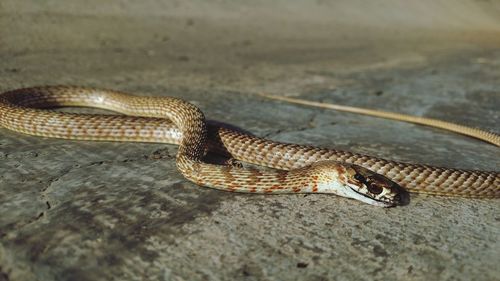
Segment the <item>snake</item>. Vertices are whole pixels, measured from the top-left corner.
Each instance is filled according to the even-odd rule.
[[[498,147],[500,147],[500,135],[495,133],[451,122],[430,118],[399,113],[380,110],[381,109],[372,109],[350,106],[329,103],[312,101],[285,96],[281,96],[264,93],[256,93],[263,97],[270,99],[283,101],[290,103],[334,110],[371,116],[379,118],[388,119],[410,123],[437,128],[467,136],[489,143]]]
[[[136,96],[117,91],[74,86],[41,86],[11,90],[0,94],[0,126],[21,133],[38,136],[76,140],[168,143],[180,145],[176,156],[176,166],[183,176],[198,185],[233,192],[275,194],[292,193],[322,193],[339,195],[376,206],[387,207],[402,205],[407,191],[426,194],[478,198],[500,198],[500,173],[493,171],[464,170],[393,161],[347,151],[280,142],[254,136],[248,133],[215,124],[207,124],[203,112],[191,103],[175,97],[152,97]],[[219,165],[205,162],[208,149],[228,154],[236,160],[269,168],[265,169],[236,165]],[[84,114],[61,112],[48,109],[68,106],[91,107],[113,111],[124,115]]]

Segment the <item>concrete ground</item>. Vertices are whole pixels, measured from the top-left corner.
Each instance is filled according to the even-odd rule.
[[[181,97],[198,105],[208,118],[230,123],[262,136],[282,141],[345,149],[391,159],[469,169],[499,170],[500,149],[470,138],[421,126],[288,104],[262,98],[254,94],[262,91],[320,101],[382,109],[452,121],[500,133],[500,3],[492,1],[352,1],[277,0],[273,1],[130,1],[54,1],[4,0],[0,4],[0,90],[47,84],[69,84],[117,89],[140,95],[164,95]],[[0,280],[462,280],[500,280],[500,201],[412,195],[409,206],[382,209],[339,197],[322,195],[296,195],[274,196],[234,194],[199,187],[185,180],[175,167],[176,146],[162,144],[82,142],[32,137],[0,129]]]

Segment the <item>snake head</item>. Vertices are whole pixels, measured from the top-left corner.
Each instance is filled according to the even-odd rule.
[[[381,175],[373,172],[367,169],[357,165],[349,165],[347,168],[347,187],[353,192],[348,192],[347,196],[372,205],[386,207],[390,207],[398,205],[403,205],[408,197],[408,195],[406,191],[396,183]]]

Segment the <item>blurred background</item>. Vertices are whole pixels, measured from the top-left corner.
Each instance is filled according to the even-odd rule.
[[[175,0],[56,1],[2,0],[0,4],[0,50],[3,87],[10,85],[71,82],[115,87],[125,81],[148,84],[168,83],[171,87],[212,88],[244,91],[301,92],[308,87],[336,87],[338,82],[322,72],[354,72],[364,70],[424,65],[430,60],[463,51],[496,49],[500,44],[500,2],[467,0],[413,1],[382,0],[378,1],[352,0],[277,0],[273,1]],[[26,75],[30,77],[30,84],[25,79]]]

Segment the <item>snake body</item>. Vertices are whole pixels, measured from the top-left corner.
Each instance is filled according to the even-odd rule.
[[[500,198],[500,172],[461,170],[397,162],[345,151],[282,143],[252,136],[248,134],[218,126],[209,126],[211,138],[207,136],[207,129],[202,112],[187,102],[175,98],[143,97],[132,96],[113,91],[67,86],[48,86],[15,90],[0,94],[0,126],[23,133],[41,136],[83,140],[155,142],[180,144],[177,161],[178,169],[190,180],[198,184],[230,191],[264,193],[284,193],[311,192],[334,193],[376,205],[396,205],[401,192],[398,187],[384,177],[389,178],[413,192],[449,196],[484,198]],[[225,152],[239,160],[281,170],[261,170],[209,164],[202,161],[208,143],[214,148]],[[69,114],[41,109],[60,106],[88,106],[110,110],[133,116]],[[332,183],[357,188],[355,193],[343,194],[337,190],[346,190],[336,186],[332,192],[328,185]]]
[[[178,127],[180,137],[177,141],[179,148],[176,159],[177,167],[185,177],[196,184],[223,190],[252,193],[331,193],[359,200],[370,204],[387,207],[400,204],[402,190],[396,183],[357,165],[343,164],[330,160],[317,162],[290,170],[263,170],[226,165],[209,164],[203,161],[207,146],[207,129],[204,115],[198,108],[183,100],[169,97],[143,97],[133,96],[118,92],[78,87],[48,86],[14,90],[0,94],[0,126],[19,132],[33,135],[68,139],[87,140],[169,142],[168,132],[173,133]],[[133,116],[73,114],[46,110],[41,108],[62,106],[86,106],[111,110]],[[166,123],[170,128],[164,128]]]

